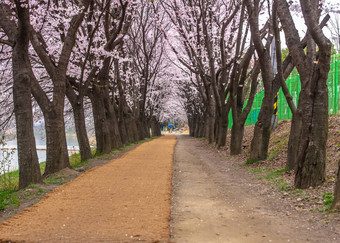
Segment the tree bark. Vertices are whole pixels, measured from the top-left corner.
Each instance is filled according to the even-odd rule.
[[[87,133],[86,125],[85,121],[84,108],[83,97],[81,94],[77,95],[76,94],[73,89],[70,83],[67,80],[66,95],[72,107],[73,111],[74,118],[77,138],[78,143],[80,151],[81,159],[83,161],[92,158],[92,154]]]
[[[230,102],[226,104],[228,105],[222,105],[223,109],[221,114],[222,115],[217,118],[217,130],[216,134],[217,138],[217,144],[218,148],[223,147],[226,145],[227,136],[229,120],[228,117],[230,109]]]
[[[289,136],[288,147],[287,162],[286,166],[288,170],[289,169],[296,171],[297,167],[297,148],[299,147],[300,137],[299,131],[301,130],[302,126],[302,120],[300,112],[296,112],[295,114],[294,112],[291,122],[291,127]]]
[[[30,40],[32,45],[53,83],[53,97],[51,102],[37,80],[35,78],[32,86],[32,93],[44,115],[45,121],[46,135],[47,143],[45,176],[49,174],[54,173],[66,167],[70,167],[67,148],[64,121],[64,104],[66,92],[66,75],[69,62],[72,51],[75,44],[77,33],[90,3],[90,0],[85,0],[80,4],[84,7],[81,12],[73,16],[63,42],[60,56],[57,64],[53,62],[44,45],[41,35],[36,32],[34,28],[30,25]],[[34,72],[30,73],[34,78]]]
[[[278,12],[286,37],[286,42],[293,60],[296,65],[300,75],[301,87],[301,91],[299,97],[299,102],[296,113],[300,113],[293,117],[292,125],[300,126],[300,129],[293,127],[296,131],[298,140],[297,147],[291,147],[289,157],[296,158],[296,165],[295,186],[298,188],[307,188],[311,186],[317,186],[323,183],[325,179],[326,145],[328,130],[328,90],[326,85],[328,74],[330,67],[330,58],[331,44],[329,40],[325,37],[319,24],[319,8],[318,1],[314,1],[308,0],[304,1],[300,1],[302,12],[308,29],[307,36],[307,50],[306,54],[300,43],[295,26],[286,1],[282,0],[276,0],[278,8]],[[316,56],[316,43],[320,53]]]
[[[64,116],[57,112],[52,110],[52,111],[44,115],[45,120],[46,138],[46,145],[47,149],[46,156],[46,166],[44,176],[57,172],[65,168],[70,166],[68,154],[66,138],[64,120]]]
[[[80,149],[81,161],[84,161],[89,159],[92,158],[92,154],[87,133],[86,125],[85,120],[83,103],[78,103],[74,105],[72,105],[75,123],[76,132],[78,144]]]
[[[297,167],[295,181],[295,186],[298,188],[307,188],[311,186],[316,186],[320,185],[325,181],[326,153],[326,145],[328,133],[328,89],[326,85],[327,75],[322,78],[320,75],[320,70],[315,70],[316,74],[312,77],[314,84],[311,88],[311,90],[301,91],[298,109],[302,113],[301,118],[301,130],[297,132],[300,134],[297,155]]]
[[[154,116],[153,118],[152,116],[150,123],[152,134],[153,137],[161,136],[160,124],[159,123]]]
[[[262,42],[260,32],[258,26],[259,1],[255,1],[254,5],[252,5],[251,1],[247,0],[244,2],[246,3],[249,15],[249,21],[251,29],[252,37],[254,45],[259,57],[259,61],[261,69],[263,82],[265,91],[261,109],[259,114],[257,123],[255,125],[254,131],[254,135],[251,144],[251,148],[250,155],[249,159],[252,161],[263,160],[267,158],[268,148],[271,131],[271,120],[273,112],[273,87],[272,83],[274,79],[273,67],[271,61],[269,50],[269,45],[270,41],[267,41],[267,46],[265,47]]]
[[[92,105],[95,129],[96,143],[96,153],[99,154],[103,154],[103,153],[107,154],[111,152],[111,140],[110,136],[111,136],[109,128],[109,124],[105,113],[105,108],[103,100],[101,95],[101,91],[99,87],[94,86],[92,92],[93,93],[89,95]]]
[[[115,107],[110,98],[109,91],[107,87],[101,89],[103,89],[104,96],[103,94],[104,99],[104,103],[106,114],[107,119],[109,123],[109,127],[111,143],[111,150],[116,149],[122,147],[123,143],[122,142],[118,124],[118,122]]]
[[[334,198],[333,203],[331,207],[331,209],[340,209],[340,159],[338,163],[338,169],[339,167],[337,175],[335,188],[334,193]]]
[[[262,105],[258,118],[258,120],[255,125],[253,138],[251,142],[251,150],[249,159],[252,161],[264,160],[267,158],[269,142],[271,131],[271,116],[273,112],[273,95],[268,94],[264,97]]]
[[[232,155],[237,155],[241,153],[242,149],[242,142],[244,134],[244,123],[243,125],[238,123],[233,123],[231,134],[230,153]]]
[[[33,125],[32,103],[31,96],[31,79],[30,75],[31,65],[29,58],[28,48],[29,46],[29,34],[28,36],[30,18],[29,17],[29,8],[22,8],[20,2],[16,1],[16,4],[18,16],[18,29],[14,36],[8,35],[10,40],[12,36],[15,41],[15,44],[13,48],[12,62],[13,76],[13,96],[15,117],[16,121],[17,137],[18,160],[19,168],[19,189],[24,188],[32,183],[37,183],[41,181],[41,176],[36,147]],[[1,10],[3,21],[0,20],[0,26],[4,25],[6,20],[10,21]]]

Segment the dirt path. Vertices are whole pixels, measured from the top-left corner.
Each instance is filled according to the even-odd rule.
[[[226,157],[203,144],[199,141],[188,136],[178,136],[177,144],[175,150],[173,186],[173,195],[171,215],[171,229],[172,235],[171,240],[175,242],[231,242],[235,243],[242,242],[340,242],[340,229],[335,229],[321,220],[314,217],[310,212],[286,211],[286,207],[281,200],[270,193],[271,190],[253,180],[233,162],[231,157]]]
[[[120,158],[112,161],[105,165],[93,169],[85,173],[73,181],[60,187],[42,199],[38,204],[25,210],[21,213],[0,225],[0,241],[54,242],[122,242],[141,241],[152,242],[169,240],[169,226],[172,170],[173,150],[176,140],[174,136],[165,136],[144,144],[129,152]]]

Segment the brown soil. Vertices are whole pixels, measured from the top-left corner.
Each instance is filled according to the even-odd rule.
[[[67,168],[50,176],[55,178],[52,183],[48,183],[36,184],[27,188],[20,190],[16,192],[19,202],[19,207],[14,206],[16,205],[11,205],[4,210],[5,211],[0,211],[0,223],[8,219],[21,212],[25,209],[35,204],[41,200],[43,196],[44,196],[60,186],[76,178],[86,171],[91,169],[97,166],[103,165],[114,159],[120,158],[121,156],[137,147],[141,143],[135,143],[137,144],[132,144],[121,149],[112,151],[110,154],[105,154],[91,159],[85,164],[82,167],[74,169]],[[152,139],[147,139],[144,141],[149,141]]]
[[[143,241],[152,242],[169,240],[169,225],[173,150],[176,140],[174,136],[165,136],[159,139],[143,144],[120,158],[86,172],[73,181],[58,188],[43,198],[39,203],[6,221],[0,225],[0,241],[7,241],[16,242],[20,241],[35,242],[92,242],[107,241],[112,242]]]
[[[340,115],[329,117],[329,136],[327,148],[327,181],[321,186],[304,190],[295,190],[294,185],[294,171],[284,172],[287,155],[288,138],[290,127],[290,121],[281,121],[271,137],[269,155],[270,159],[250,165],[245,165],[253,133],[253,126],[246,126],[243,144],[243,153],[238,156],[229,156],[229,145],[221,149],[217,149],[205,140],[200,140],[184,136],[178,136],[178,142],[175,148],[173,187],[172,220],[171,224],[172,238],[173,242],[340,242],[340,212],[329,212],[323,197],[324,193],[332,193],[334,189],[334,179],[340,158]]]
[[[70,183],[63,185],[34,206],[0,225],[0,239],[55,242],[117,242],[149,241],[176,242],[334,242],[340,242],[340,212],[328,212],[323,195],[334,191],[334,178],[340,156],[340,116],[332,116],[329,122],[329,137],[327,149],[328,158],[327,165],[327,182],[322,186],[301,191],[293,188],[294,172],[282,172],[286,161],[290,121],[280,121],[278,127],[272,134],[268,160],[250,165],[245,165],[253,132],[253,126],[246,127],[242,155],[230,157],[228,146],[219,150],[205,141],[177,134],[178,142],[175,148],[174,169],[171,162],[175,141],[173,136],[165,136],[149,143],[144,144],[120,158],[112,161],[105,165],[112,155],[100,157],[77,171],[67,169],[57,174],[64,182],[79,176],[83,171],[95,166],[101,166],[85,173]],[[171,214],[170,228],[172,237],[169,238],[170,197],[172,169],[173,169]],[[35,187],[24,190],[27,195]],[[36,202],[27,199],[26,204]],[[279,170],[273,178],[269,176]],[[0,221],[5,218],[0,216]]]
[[[249,167],[245,163],[243,156],[226,157],[225,151],[217,150],[206,142],[185,136],[178,136],[178,140],[175,150],[171,231],[172,231],[172,241],[177,242],[277,242],[340,242],[340,222],[334,219],[330,221],[326,219],[324,215],[318,211],[305,210],[300,205],[303,201],[296,202],[294,198],[289,200],[292,193],[285,191],[281,191],[277,188],[258,180],[256,175],[249,173]],[[340,216],[337,212],[334,216]],[[290,195],[285,197],[284,193]]]

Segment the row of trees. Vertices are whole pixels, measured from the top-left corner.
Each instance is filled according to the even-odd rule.
[[[97,148],[97,153],[108,153],[113,149],[149,136],[149,128],[155,136],[160,134],[159,120],[173,119],[183,106],[187,115],[191,136],[204,137],[219,147],[226,145],[229,111],[233,118],[230,151],[233,156],[241,153],[245,121],[250,111],[256,92],[264,89],[264,98],[255,128],[249,156],[249,162],[266,159],[271,131],[274,95],[282,88],[293,115],[288,151],[287,168],[295,170],[295,187],[302,188],[320,185],[325,181],[326,145],[328,126],[328,93],[326,82],[330,65],[331,43],[321,31],[330,18],[322,13],[325,1],[315,0],[294,1],[276,0],[191,0],[154,1],[138,0],[82,0],[78,1],[42,0],[5,0],[0,3],[1,90],[1,124],[7,124],[11,119],[11,100],[13,100],[19,154],[20,188],[41,180],[33,129],[34,111],[41,110],[44,118],[47,141],[46,175],[69,166],[65,132],[65,110],[72,109],[82,161],[91,158],[91,152],[87,132],[86,118],[93,116]],[[295,66],[299,74],[302,87],[297,108],[293,103],[285,81]],[[305,36],[301,39],[293,17],[294,13],[302,16],[307,29]],[[289,54],[283,59],[280,53],[284,35]]]
[[[19,187],[23,188],[32,183],[41,181],[41,177],[36,149],[33,125],[36,118],[33,112],[41,111],[45,124],[47,147],[45,176],[70,166],[68,156],[65,128],[65,110],[72,110],[82,160],[90,159],[92,155],[88,137],[86,119],[93,116],[97,153],[110,153],[114,148],[149,137],[150,128],[154,136],[160,135],[159,119],[162,115],[161,108],[169,94],[166,81],[169,75],[165,61],[164,32],[168,26],[161,24],[165,15],[160,12],[160,3],[147,1],[107,0],[82,0],[78,1],[38,0],[7,0],[0,3],[0,46],[1,50],[0,65],[2,74],[1,79],[1,102],[3,109],[0,116],[2,128],[11,121],[11,109],[14,109],[19,161]]]
[[[214,143],[218,146],[225,146],[228,123],[228,113],[232,113],[233,123],[231,131],[230,154],[235,155],[241,153],[244,125],[257,90],[264,90],[264,98],[255,128],[250,150],[249,162],[266,159],[271,131],[274,97],[281,86],[293,115],[288,147],[287,168],[295,170],[295,187],[306,188],[320,185],[325,181],[326,145],[328,130],[328,91],[326,83],[330,66],[331,42],[327,39],[322,30],[330,17],[322,12],[324,1],[314,0],[295,1],[275,0],[213,1],[175,0],[162,2],[165,10],[176,31],[171,38],[176,38],[169,44],[177,57],[183,72],[188,72],[188,81],[181,85],[181,95],[184,100],[190,128],[190,135],[197,137],[206,137],[210,143]],[[284,81],[292,71],[295,66],[299,74],[302,88],[299,97],[299,105],[295,106]],[[302,15],[307,29],[304,37],[300,38],[293,14]],[[289,54],[284,60],[280,54],[284,35]]]

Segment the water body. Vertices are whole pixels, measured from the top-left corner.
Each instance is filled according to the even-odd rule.
[[[0,148],[0,166],[3,164],[1,163],[6,155],[12,151],[14,152],[12,153],[10,163],[4,166],[9,167],[9,171],[18,170],[18,158],[17,147],[17,143],[16,139],[14,140],[6,141],[6,146],[7,150],[4,150]],[[46,161],[46,139],[44,136],[36,134],[35,136],[36,140],[37,153],[39,161],[39,163]],[[66,139],[67,137],[67,143],[69,151],[69,155],[79,152],[79,148],[76,136],[73,134],[67,134]]]

